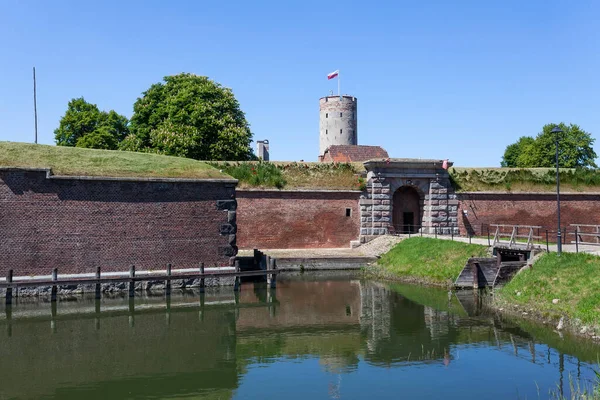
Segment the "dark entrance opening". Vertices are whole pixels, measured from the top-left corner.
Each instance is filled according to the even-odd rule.
[[[393,224],[394,232],[399,233],[405,233],[405,234],[418,232],[421,227],[421,203],[419,193],[412,186],[404,186],[395,191],[393,198],[392,223]]]
[[[402,233],[413,233],[416,231],[415,227],[414,214],[413,212],[403,212],[403,222]]]

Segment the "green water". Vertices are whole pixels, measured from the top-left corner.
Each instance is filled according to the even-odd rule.
[[[165,297],[105,298],[98,302],[92,298],[62,299],[54,307],[47,301],[21,299],[0,313],[0,399],[140,399],[193,398],[228,399],[283,398],[292,399],[435,398],[499,398],[548,398],[551,392],[569,394],[569,380],[588,386],[593,382],[599,348],[589,343],[581,343],[540,327],[503,321],[478,309],[478,298],[468,291],[456,296],[434,289],[364,281],[347,276],[320,278],[305,273],[302,277],[281,277],[276,290],[270,291],[258,284],[245,283],[238,296],[229,288],[210,291],[203,295],[192,292]]]

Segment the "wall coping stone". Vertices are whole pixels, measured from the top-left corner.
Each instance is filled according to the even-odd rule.
[[[120,177],[98,176],[85,176],[53,175],[51,168],[38,168],[16,167],[0,167],[0,171],[18,171],[41,172],[46,172],[46,179],[59,180],[70,180],[93,181],[116,181],[139,182],[159,182],[182,183],[227,183],[236,185],[239,181],[236,179],[219,179],[205,178],[207,179],[197,178],[193,179],[189,178],[169,178],[147,177]]]

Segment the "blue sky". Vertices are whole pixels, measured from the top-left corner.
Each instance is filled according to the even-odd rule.
[[[340,68],[342,92],[358,97],[358,144],[382,145],[394,157],[451,159],[460,166],[498,166],[505,147],[523,135],[536,135],[547,122],[575,122],[598,139],[600,134],[600,35],[597,24],[600,19],[600,1],[509,1],[393,1],[389,2],[261,1],[29,1],[5,0],[0,3],[0,140],[33,141],[32,66],[36,67],[38,82],[39,143],[54,144],[54,132],[70,98],[82,96],[106,110],[112,109],[131,118],[133,104],[143,91],[166,75],[188,72],[206,76],[234,90],[256,139],[270,139],[272,159],[316,161],[318,153],[318,98],[337,90],[337,82],[326,80],[327,73]],[[594,146],[600,154],[600,141]]]

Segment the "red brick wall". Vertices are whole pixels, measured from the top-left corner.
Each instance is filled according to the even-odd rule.
[[[269,191],[251,191],[237,190],[238,208],[237,216],[238,230],[238,246],[243,249],[306,248],[341,248],[350,246],[350,241],[358,239],[360,222],[358,203],[360,193],[344,191],[337,192]],[[352,217],[346,217],[346,208],[351,208]]]
[[[556,195],[551,193],[537,194],[481,193],[459,193],[458,219],[461,235],[470,232],[478,235],[486,233],[485,225],[490,224],[533,225],[542,226],[546,229],[557,230],[557,208]],[[562,227],[572,224],[600,224],[600,194],[561,194],[561,223]],[[484,232],[480,232],[482,224],[484,225]],[[468,210],[467,216],[464,215],[463,210]]]
[[[231,200],[235,195],[234,183],[212,182],[88,180],[56,178],[47,179],[45,171],[0,170],[0,276],[6,276],[8,269],[13,269],[15,275],[48,275],[55,266],[60,274],[94,272],[99,265],[103,271],[127,271],[132,263],[139,270],[164,268],[167,263],[172,263],[174,268],[196,267],[202,261],[208,266],[229,265],[229,256],[225,253],[235,250],[229,245],[230,235],[221,235],[221,225],[228,222],[228,211],[217,207],[217,200]]]

